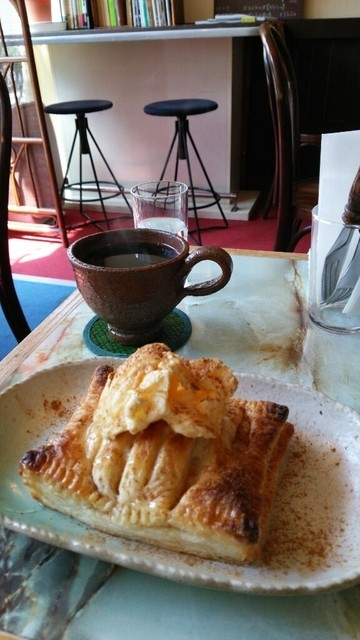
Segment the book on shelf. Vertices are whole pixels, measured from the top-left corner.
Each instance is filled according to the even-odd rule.
[[[184,4],[183,0],[171,0],[170,4],[171,10],[171,21],[172,25],[181,25],[185,23],[184,12]]]
[[[127,19],[126,0],[90,0],[91,11],[93,27],[111,27],[124,26],[128,24]]]
[[[117,19],[117,26],[125,26],[128,24],[127,19],[126,0],[115,0],[116,11]]]
[[[69,29],[87,29],[91,27],[91,17],[88,0],[61,0],[61,10],[62,18],[66,20],[68,30]]]
[[[184,24],[184,11],[183,0],[62,0],[62,15],[66,20],[68,29],[79,29],[97,27],[109,28],[122,26],[139,27],[163,27]]]
[[[114,27],[118,26],[117,21],[117,17],[116,0],[107,0],[107,4],[108,16],[109,26]]]

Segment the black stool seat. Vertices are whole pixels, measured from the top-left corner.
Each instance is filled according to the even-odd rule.
[[[214,101],[206,99],[176,99],[172,100],[168,100],[155,102],[147,104],[144,108],[144,112],[150,115],[169,117],[175,117],[184,118],[188,116],[204,114],[205,113],[216,110],[218,108],[218,104]]]
[[[154,102],[145,105],[144,112],[148,115],[154,116],[171,117],[175,118],[175,132],[159,180],[163,180],[176,142],[177,146],[175,162],[174,179],[177,181],[179,161],[186,160],[190,203],[189,209],[194,212],[197,236],[199,244],[201,244],[201,228],[199,223],[198,210],[206,208],[216,204],[223,220],[223,226],[227,227],[228,223],[220,203],[221,195],[215,191],[190,131],[188,117],[199,115],[214,111],[218,108],[217,102],[207,99],[189,98],[191,99],[173,99]],[[188,139],[197,159],[207,183],[207,188],[194,186],[188,146]],[[210,197],[210,202],[201,203],[197,196]],[[205,229],[220,228],[216,225]]]
[[[67,115],[72,114],[76,115],[102,111],[112,108],[113,104],[110,100],[77,100],[75,101],[70,101],[51,104],[44,108],[45,112],[52,114]]]

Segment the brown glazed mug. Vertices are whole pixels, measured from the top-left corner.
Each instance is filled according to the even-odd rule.
[[[111,337],[125,344],[140,345],[156,340],[160,335],[163,320],[185,296],[204,296],[217,292],[227,284],[231,276],[233,263],[231,257],[225,250],[214,247],[199,247],[190,253],[187,241],[177,235],[163,231],[138,228],[106,231],[84,237],[74,242],[68,249],[68,254],[73,270],[78,288],[85,301],[95,314],[107,323]],[[198,263],[205,260],[215,261],[221,269],[221,274],[213,279],[186,286],[186,279],[193,267]]]

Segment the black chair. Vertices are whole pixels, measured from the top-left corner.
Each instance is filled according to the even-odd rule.
[[[187,167],[189,194],[189,207],[194,213],[198,243],[201,244],[201,231],[206,230],[200,227],[198,211],[207,208],[216,204],[224,223],[221,227],[214,225],[205,229],[228,227],[228,223],[220,203],[221,195],[215,191],[190,131],[188,117],[207,113],[217,109],[218,105],[215,101],[204,99],[177,99],[156,102],[147,104],[144,108],[144,112],[149,115],[176,118],[175,125],[175,131],[159,180],[163,180],[176,142],[177,142],[175,165],[174,180],[177,180],[180,159],[185,160]],[[207,188],[194,187],[188,144],[188,139],[201,168],[207,184]],[[210,193],[210,201],[200,204],[198,198],[202,196],[209,198]]]
[[[71,229],[78,228],[89,224],[98,227],[101,231],[103,228],[101,222],[105,222],[107,230],[110,228],[108,224],[116,218],[109,218],[104,202],[121,194],[132,216],[132,209],[124,191],[124,187],[119,183],[88,125],[87,114],[111,109],[113,105],[110,100],[88,100],[79,100],[57,103],[46,106],[44,110],[47,114],[70,115],[75,115],[75,131],[65,173],[60,190],[60,199],[79,204],[79,213],[86,221],[66,228]],[[68,178],[73,158],[75,147],[77,139],[79,143],[79,176],[77,181],[70,183]],[[103,220],[96,220],[90,216],[84,205],[95,202],[100,202]],[[100,180],[94,158],[92,148],[97,151],[98,157],[103,162],[110,180]],[[83,156],[88,156],[94,180],[83,181]],[[71,189],[79,191],[79,198],[66,195],[66,191]],[[92,195],[84,197],[84,192],[91,193],[94,191],[94,198]]]
[[[299,165],[300,155],[305,146],[316,146],[320,148],[320,135],[299,133],[299,114],[297,81],[290,52],[287,45],[282,23],[264,22],[260,28],[260,36],[262,41],[265,70],[274,132],[275,152],[275,166],[273,183],[269,194],[267,206],[275,205],[277,212],[277,228],[274,246],[274,251],[293,251],[301,238],[311,231],[312,210],[318,202],[319,176],[299,180]]]
[[[11,161],[12,127],[12,114],[9,94],[5,80],[2,74],[0,74],[0,301],[6,319],[16,339],[20,342],[31,332],[18,299],[13,280],[10,261],[8,235],[8,214],[9,184]]]

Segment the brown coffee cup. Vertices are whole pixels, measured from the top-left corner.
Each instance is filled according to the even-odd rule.
[[[68,249],[68,256],[72,265],[78,289],[89,307],[103,320],[107,322],[111,337],[125,344],[140,345],[157,340],[161,334],[163,320],[185,296],[206,296],[220,290],[227,284],[231,276],[233,263],[231,257],[225,250],[214,247],[200,247],[191,252],[186,240],[169,232],[139,228],[107,231],[84,237],[74,242]],[[185,280],[194,266],[204,260],[214,261],[221,268],[221,274],[213,279],[186,286]]]

